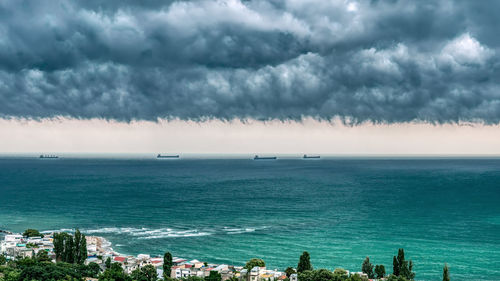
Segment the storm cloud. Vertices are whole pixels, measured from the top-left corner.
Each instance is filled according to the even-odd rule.
[[[418,121],[441,123],[469,121],[493,124],[500,122],[500,112],[499,1],[392,1],[304,0],[124,1],[5,0],[0,2],[0,118],[45,118],[58,117],[115,119],[120,121],[168,119],[172,118],[196,120],[217,119],[299,120],[306,117],[325,119],[339,118],[349,123],[370,122],[392,123]]]

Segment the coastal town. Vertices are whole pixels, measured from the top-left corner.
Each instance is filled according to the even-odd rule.
[[[135,271],[146,266],[153,267],[156,271],[157,279],[198,280],[206,279],[211,276],[211,272],[216,272],[222,281],[230,280],[239,281],[275,281],[279,280],[288,281],[299,281],[298,275],[294,269],[290,273],[288,268],[286,272],[276,269],[269,269],[264,266],[253,266],[250,268],[243,266],[223,264],[216,264],[200,261],[196,259],[189,260],[181,257],[172,257],[171,262],[171,269],[169,273],[165,274],[164,269],[164,257],[152,256],[148,254],[140,254],[136,256],[121,254],[113,250],[109,241],[102,237],[94,236],[87,236],[83,235],[86,245],[86,249],[87,255],[84,261],[85,266],[93,263],[99,265],[99,271],[105,271],[108,266],[106,262],[116,263],[122,268],[124,273],[131,274]],[[46,252],[48,259],[55,264],[57,260],[54,242],[54,237],[57,233],[49,232],[39,236],[27,236],[22,234],[8,233],[4,235],[4,239],[0,243],[0,255],[3,255],[7,261],[25,258],[34,258],[39,256],[40,252]],[[344,270],[342,274],[346,276],[355,276],[361,280],[376,280],[374,279],[368,279],[368,274],[361,272],[351,272]],[[86,277],[85,280],[99,280],[94,277]],[[192,278],[197,276],[199,279]]]

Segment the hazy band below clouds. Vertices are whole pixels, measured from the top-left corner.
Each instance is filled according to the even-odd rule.
[[[352,123],[372,122],[389,123],[420,121],[432,123],[474,122],[496,124],[500,121],[500,63],[498,34],[500,1],[437,1],[383,0],[361,1],[339,0],[289,0],[281,1],[269,0],[129,1],[8,0],[0,2],[0,118],[101,118],[121,121],[169,119],[195,120],[214,119],[298,120],[310,117],[323,120],[339,118]]]
[[[152,158],[157,153],[172,153],[253,154],[257,153],[276,154],[293,154],[312,153],[342,155],[364,155],[381,154],[400,155],[445,154],[468,155],[500,155],[500,125],[459,125],[455,124],[433,125],[418,123],[384,125],[364,124],[356,126],[346,126],[337,120],[333,123],[308,119],[301,122],[292,121],[282,122],[278,121],[264,122],[251,120],[246,123],[236,120],[225,122],[215,120],[199,122],[177,120],[156,122],[142,121],[127,123],[97,119],[84,120],[72,119],[62,119],[37,121],[29,120],[10,120],[0,119],[0,153],[32,153],[34,157],[42,153],[150,153]]]

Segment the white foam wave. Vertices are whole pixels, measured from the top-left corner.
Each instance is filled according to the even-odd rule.
[[[218,233],[222,233],[230,235],[237,234],[248,233],[267,228],[268,227],[248,227],[244,228],[232,227],[225,227],[219,230],[215,229],[191,229],[183,230],[168,228],[161,228],[155,229],[143,227],[142,228],[124,227],[104,227],[106,228],[92,229],[85,229],[81,231],[86,234],[112,234],[127,235],[139,239],[152,239],[169,238],[186,237],[209,236]]]
[[[235,234],[239,234],[251,232],[255,232],[256,230],[256,228],[224,228],[223,231],[230,235]]]
[[[50,233],[65,232],[75,232],[75,229],[68,229],[62,228],[64,229],[52,230],[48,230],[42,231],[39,233],[46,234]]]

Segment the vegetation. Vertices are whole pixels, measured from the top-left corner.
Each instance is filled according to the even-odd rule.
[[[222,279],[221,274],[218,272],[213,270],[211,271],[210,272],[209,276],[205,277],[205,281],[221,281]]]
[[[0,266],[0,272],[4,277],[0,277],[0,281],[25,281],[32,280],[43,281],[66,280],[72,280],[79,281],[86,277],[96,278],[100,270],[98,265],[94,263],[90,263],[89,265],[69,264],[64,262],[52,263],[48,257],[47,252],[41,251],[33,258],[20,258],[10,262],[6,265]]]
[[[318,270],[309,270],[299,273],[298,278],[299,281],[365,281],[368,279],[364,279],[358,275],[354,275],[348,276],[346,271],[342,269],[336,269],[333,273],[329,270],[325,269],[320,269]]]
[[[264,260],[256,258],[254,258],[248,261],[247,262],[244,268],[250,270],[254,267],[258,266],[259,267],[265,267],[265,263]]]
[[[119,263],[112,263],[110,267],[105,270],[100,276],[99,274],[99,281],[132,281],[131,277],[125,273],[122,267]]]
[[[310,256],[308,252],[306,251],[304,251],[302,255],[300,257],[299,262],[297,268],[297,272],[300,273],[304,272],[305,271],[312,271],[313,269],[313,268],[310,261]]]
[[[170,252],[166,252],[164,255],[163,262],[163,275],[165,280],[170,279],[171,269],[173,265],[172,256]]]
[[[106,269],[110,269],[111,267],[111,259],[112,258],[108,257],[105,262],[105,265]]]
[[[380,279],[385,277],[386,273],[384,265],[376,265],[375,268],[375,273],[377,278]]]
[[[449,269],[446,263],[445,264],[443,268],[443,279],[441,280],[446,281],[450,281]]]
[[[58,242],[61,250],[58,254],[60,258],[57,263],[52,263],[46,251],[39,251],[33,258],[18,258],[7,262],[6,257],[0,254],[0,281],[57,281],[62,280],[81,281],[85,278],[96,278],[100,281],[158,281],[156,268],[152,265],[147,265],[141,268],[134,270],[131,274],[127,274],[120,263],[113,263],[109,257],[104,264],[106,268],[102,274],[99,264],[91,262],[87,266],[80,262],[82,252],[75,249],[86,248],[86,244],[81,244],[85,236],[75,233],[74,237],[68,234],[60,234]],[[309,254],[305,251],[300,258],[297,271],[299,281],[365,281],[369,279],[355,274],[350,276],[345,269],[338,268],[333,271],[326,269],[313,270]],[[416,275],[412,271],[413,261],[406,261],[403,249],[399,249],[398,255],[394,257],[393,269],[394,273],[388,276],[386,281],[412,281]],[[366,256],[361,269],[370,278],[382,278],[386,276],[385,266],[381,265],[374,266]],[[195,276],[180,279],[179,281],[222,281],[221,273],[215,271],[210,271],[210,275],[204,278]],[[250,269],[256,266],[265,267],[264,260],[253,258],[246,263],[245,267]],[[164,256],[164,269],[172,269],[172,255],[167,252]],[[443,268],[443,281],[450,281],[449,270],[446,263]],[[63,260],[69,258],[68,249],[73,249],[72,264]],[[285,271],[287,277],[296,272],[294,268],[288,267]],[[237,281],[237,277],[233,277],[228,281]],[[173,280],[168,275],[164,280]]]
[[[81,234],[79,230],[77,229],[74,236],[64,232],[60,233],[55,233],[53,242],[54,246],[54,251],[56,255],[56,260],[65,262],[70,263],[83,264],[87,256],[87,249],[85,235]]]
[[[140,281],[156,281],[158,278],[157,274],[156,269],[153,265],[147,265],[145,266],[137,269],[132,272],[131,277],[133,280]]]
[[[24,237],[42,237],[42,238],[44,237],[43,234],[41,234],[38,230],[34,229],[27,229],[23,234]]]
[[[367,274],[368,278],[372,279],[375,276],[373,270],[374,267],[372,263],[370,263],[369,257],[366,257],[362,265],[362,272],[366,274]]]
[[[285,273],[288,278],[291,276],[289,275],[296,273],[296,270],[294,268],[290,267],[288,267],[287,269],[286,267]]]
[[[406,261],[405,258],[404,249],[399,249],[398,252],[398,257],[394,256],[393,259],[393,275],[397,277],[401,277],[400,276],[409,280],[413,280],[416,274],[412,272],[413,268],[413,263],[410,259],[410,261]]]

